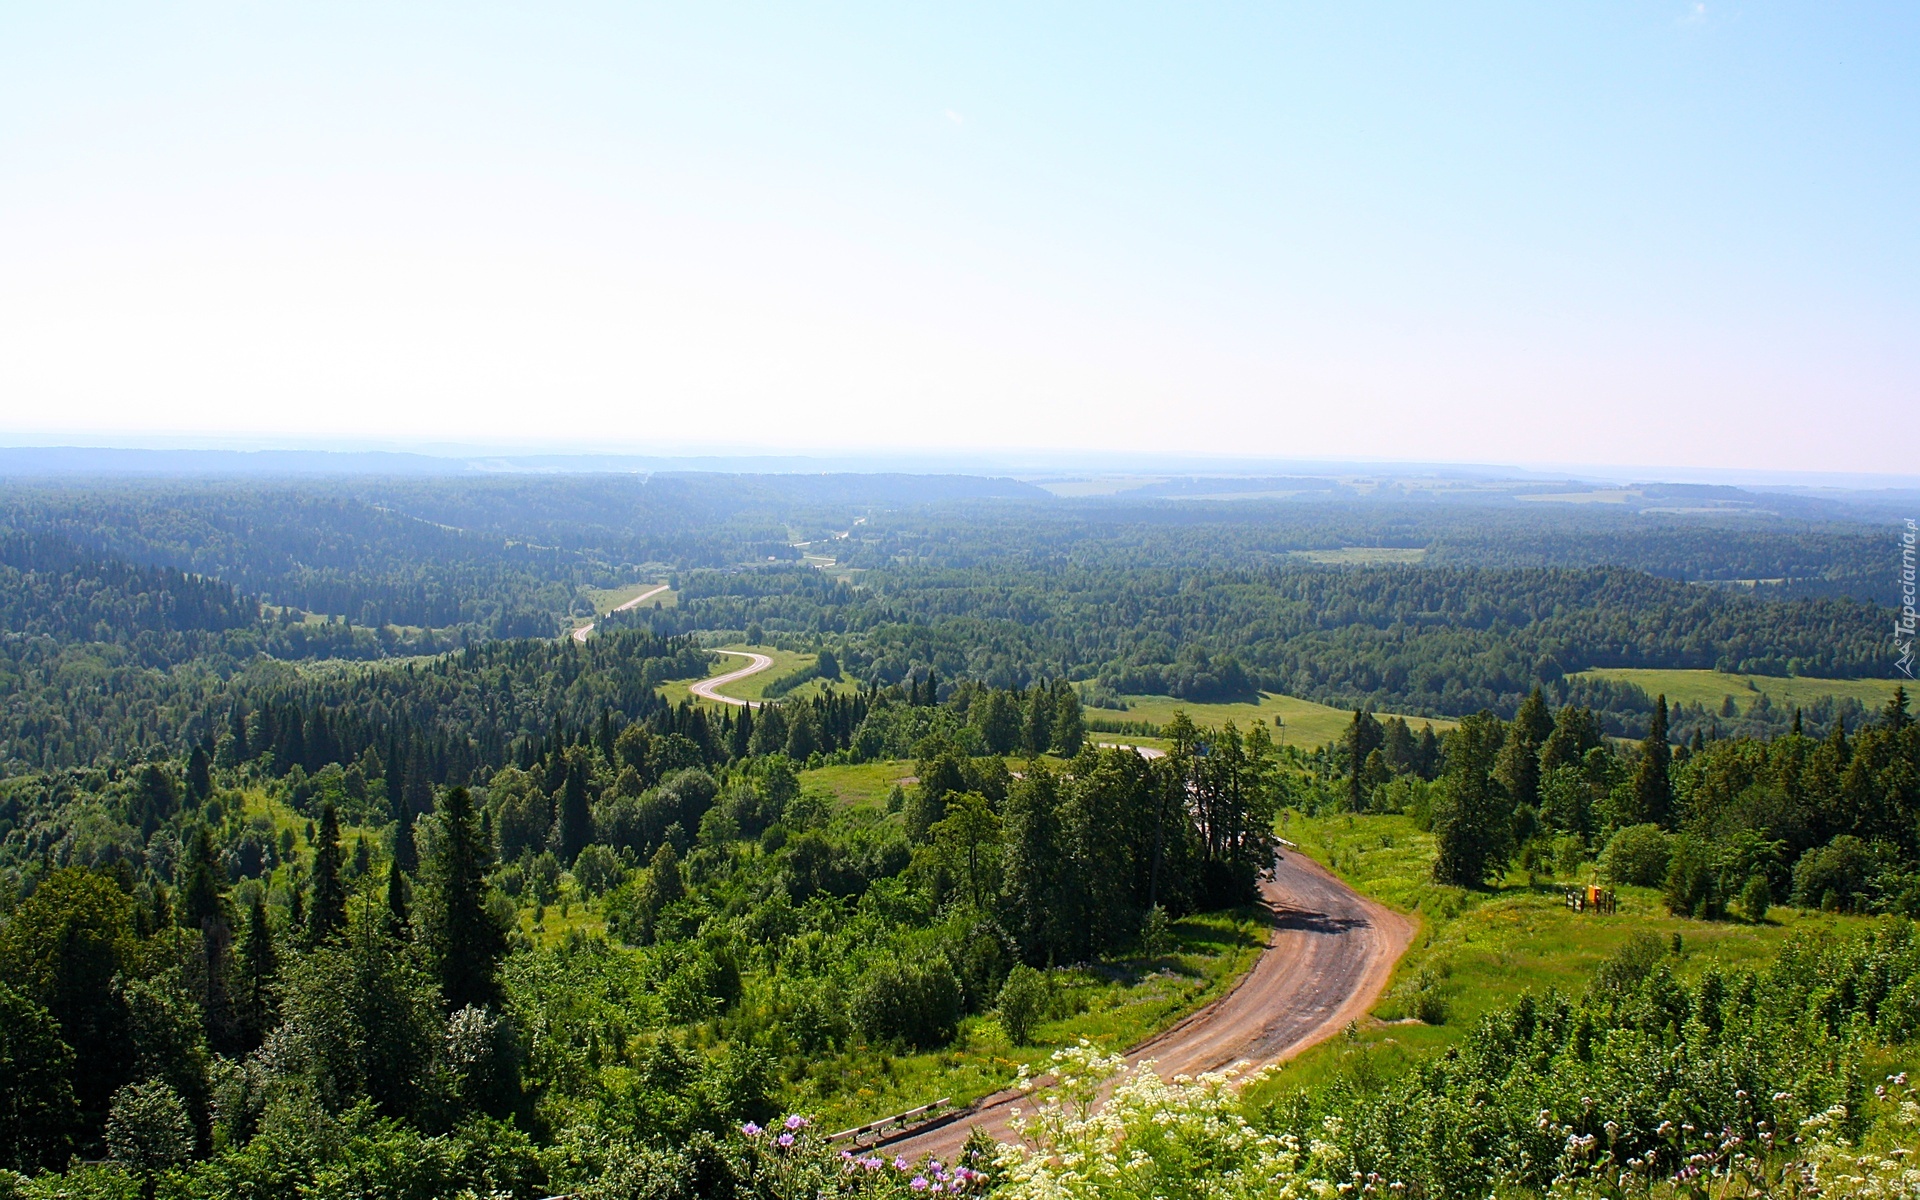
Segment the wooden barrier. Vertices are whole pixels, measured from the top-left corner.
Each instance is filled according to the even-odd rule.
[[[880,1135],[892,1130],[901,1129],[915,1123],[934,1118],[953,1105],[949,1097],[859,1126],[831,1134],[828,1139],[829,1144],[851,1139],[855,1144],[861,1144],[863,1139]]]

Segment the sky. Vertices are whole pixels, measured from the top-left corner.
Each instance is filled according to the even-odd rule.
[[[1386,4],[833,4],[30,3],[0,0],[0,438],[18,444],[459,444],[600,451],[1033,450],[1920,474],[1920,5],[1645,2]]]

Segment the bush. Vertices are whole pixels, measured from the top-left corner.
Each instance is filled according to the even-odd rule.
[[[1145,954],[1155,957],[1165,955],[1173,949],[1174,943],[1170,920],[1164,908],[1156,905],[1147,911],[1142,923],[1140,936],[1142,949]]]
[[[1611,883],[1653,887],[1663,885],[1668,875],[1672,838],[1657,825],[1644,824],[1623,828],[1615,833],[1600,857],[1599,864],[1603,876]]]
[[[1741,908],[1749,921],[1756,923],[1764,922],[1772,903],[1771,887],[1765,872],[1755,872],[1747,880],[1740,897]]]
[[[1706,846],[1691,837],[1681,836],[1671,840],[1672,851],[1665,881],[1664,902],[1669,911],[1676,915],[1707,919],[1723,915],[1724,906]]]
[[[105,1137],[111,1159],[134,1174],[151,1177],[190,1159],[194,1148],[194,1128],[181,1096],[159,1079],[123,1086],[114,1095],[106,1126]]]
[[[1000,1022],[1010,1041],[1016,1045],[1030,1044],[1032,1034],[1043,1015],[1048,996],[1046,980],[1042,973],[1026,965],[1018,965],[1011,971],[998,996],[997,1011]]]
[[[1840,835],[1825,846],[1806,853],[1796,865],[1794,871],[1793,903],[1800,907],[1846,912],[1864,911],[1868,907],[1872,880],[1876,872],[1875,855],[1867,843],[1851,835]]]
[[[610,847],[603,845],[589,845],[582,850],[573,867],[574,879],[584,894],[594,897],[602,895],[619,885],[625,878],[626,868],[618,856]]]
[[[849,1008],[854,1022],[869,1038],[923,1048],[944,1044],[953,1037],[961,1014],[962,991],[958,978],[944,956],[906,963],[885,959],[871,966],[856,985]]]

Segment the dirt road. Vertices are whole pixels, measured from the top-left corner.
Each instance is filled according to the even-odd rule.
[[[617,612],[629,610],[664,591],[668,590],[670,584],[662,583],[615,607],[610,611]],[[591,622],[573,631],[572,637],[577,642],[584,643],[595,627],[595,623]]]
[[[1288,1058],[1330,1037],[1365,1014],[1378,997],[1415,930],[1412,920],[1356,893],[1302,853],[1287,852],[1260,890],[1273,922],[1268,947],[1234,991],[1127,1053],[1130,1065],[1151,1059],[1162,1077],[1220,1069],[1244,1061],[1258,1066]],[[928,1153],[951,1160],[976,1125],[997,1137],[1008,1137],[1007,1120],[1015,1106],[1032,1112],[1035,1097],[1008,1090],[985,1098],[973,1110],[948,1123],[885,1142],[889,1153],[915,1159]]]
[[[724,695],[716,691],[720,687],[746,678],[771,668],[773,661],[770,656],[748,651],[722,650],[718,653],[744,656],[751,660],[747,666],[729,672],[711,676],[692,685],[690,691],[693,696],[728,705],[743,707],[759,707],[758,703]]]

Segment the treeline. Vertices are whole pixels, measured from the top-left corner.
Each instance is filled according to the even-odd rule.
[[[1883,611],[1845,600],[1768,601],[1617,569],[1324,568],[1307,565],[1188,573],[1156,569],[1027,571],[1008,566],[960,570],[874,569],[855,587],[810,570],[769,569],[734,573],[692,573],[682,579],[679,607],[635,617],[665,632],[758,626],[774,634],[827,637],[843,670],[861,679],[890,685],[926,668],[1013,688],[1043,677],[1081,680],[1112,693],[1149,692],[1197,701],[1243,699],[1267,689],[1337,704],[1458,715],[1486,708],[1511,713],[1535,687],[1559,688],[1564,699],[1598,707],[1613,732],[1644,729],[1651,707],[1639,689],[1566,679],[1592,667],[1654,667],[1847,677],[1876,673],[1884,667]]]

